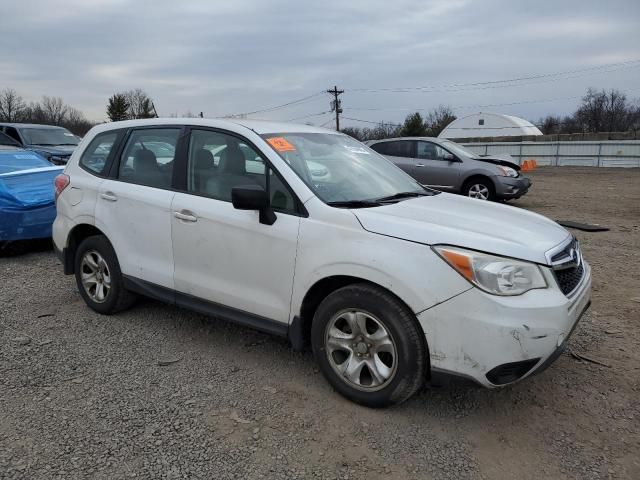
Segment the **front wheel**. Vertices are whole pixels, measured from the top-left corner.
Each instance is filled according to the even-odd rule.
[[[495,200],[495,190],[493,185],[490,180],[486,179],[479,178],[477,179],[472,179],[466,183],[463,189],[463,194],[471,198],[488,201],[489,200]]]
[[[327,296],[317,309],[312,326],[312,345],[315,358],[325,377],[338,392],[354,402],[371,407],[382,407],[403,402],[419,390],[424,382],[428,356],[424,335],[413,313],[393,295],[377,287],[365,284],[355,284],[340,289]]]

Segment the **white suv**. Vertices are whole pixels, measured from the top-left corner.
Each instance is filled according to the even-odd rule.
[[[355,401],[372,407],[405,401],[437,373],[467,377],[488,388],[508,384],[544,369],[561,353],[571,332],[590,303],[590,267],[583,261],[577,242],[566,230],[545,217],[513,207],[487,203],[426,189],[379,154],[344,134],[308,126],[244,120],[156,119],[110,123],[95,127],[88,133],[56,181],[57,215],[53,228],[54,241],[66,274],[75,274],[82,298],[95,311],[108,315],[131,306],[137,293],[289,338],[295,350],[310,345],[322,372],[337,391]]]

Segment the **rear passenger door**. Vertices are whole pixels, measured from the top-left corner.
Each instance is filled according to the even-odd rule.
[[[96,226],[105,233],[115,249],[123,275],[173,289],[173,254],[171,242],[171,223],[170,208],[174,195],[172,188],[173,167],[183,128],[177,126],[155,127],[132,129],[128,134],[111,169],[110,178],[105,179],[100,186],[96,206]]]
[[[415,176],[415,161],[414,157],[415,145],[415,141],[411,140],[393,140],[395,141],[382,142],[372,145],[371,148],[386,157],[411,176]]]
[[[176,192],[171,209],[173,252],[175,263],[175,290],[186,295],[177,295],[177,303],[230,317],[235,316],[238,321],[256,324],[259,328],[276,331],[287,328],[289,317],[301,206],[289,188],[258,151],[247,140],[233,133],[194,127],[191,131],[181,192]],[[235,209],[230,201],[233,187],[261,185],[269,194],[277,219],[272,226],[259,223],[258,212]]]

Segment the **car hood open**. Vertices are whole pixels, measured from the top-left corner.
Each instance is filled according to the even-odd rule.
[[[437,195],[415,198],[379,207],[352,210],[365,230],[375,233],[429,245],[448,244],[531,261],[546,264],[545,252],[563,242],[570,235],[568,231],[548,218],[519,208],[477,200],[445,193]]]
[[[518,164],[505,158],[503,158],[496,156],[477,156],[474,160],[509,167],[518,171],[522,168]]]

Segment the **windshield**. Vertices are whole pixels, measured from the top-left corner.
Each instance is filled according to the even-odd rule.
[[[465,156],[471,158],[478,158],[478,154],[467,148],[461,145],[448,140],[444,140],[440,142],[441,145],[449,150],[453,153],[459,156]]]
[[[364,145],[345,135],[325,133],[275,133],[262,135],[271,146],[291,167],[296,173],[314,192],[320,199],[329,204],[343,204],[361,202],[372,202],[406,193],[420,195],[433,194],[389,161]]]
[[[76,136],[64,128],[60,127],[61,128],[24,128],[20,130],[27,143],[31,145],[78,145],[78,140]]]

